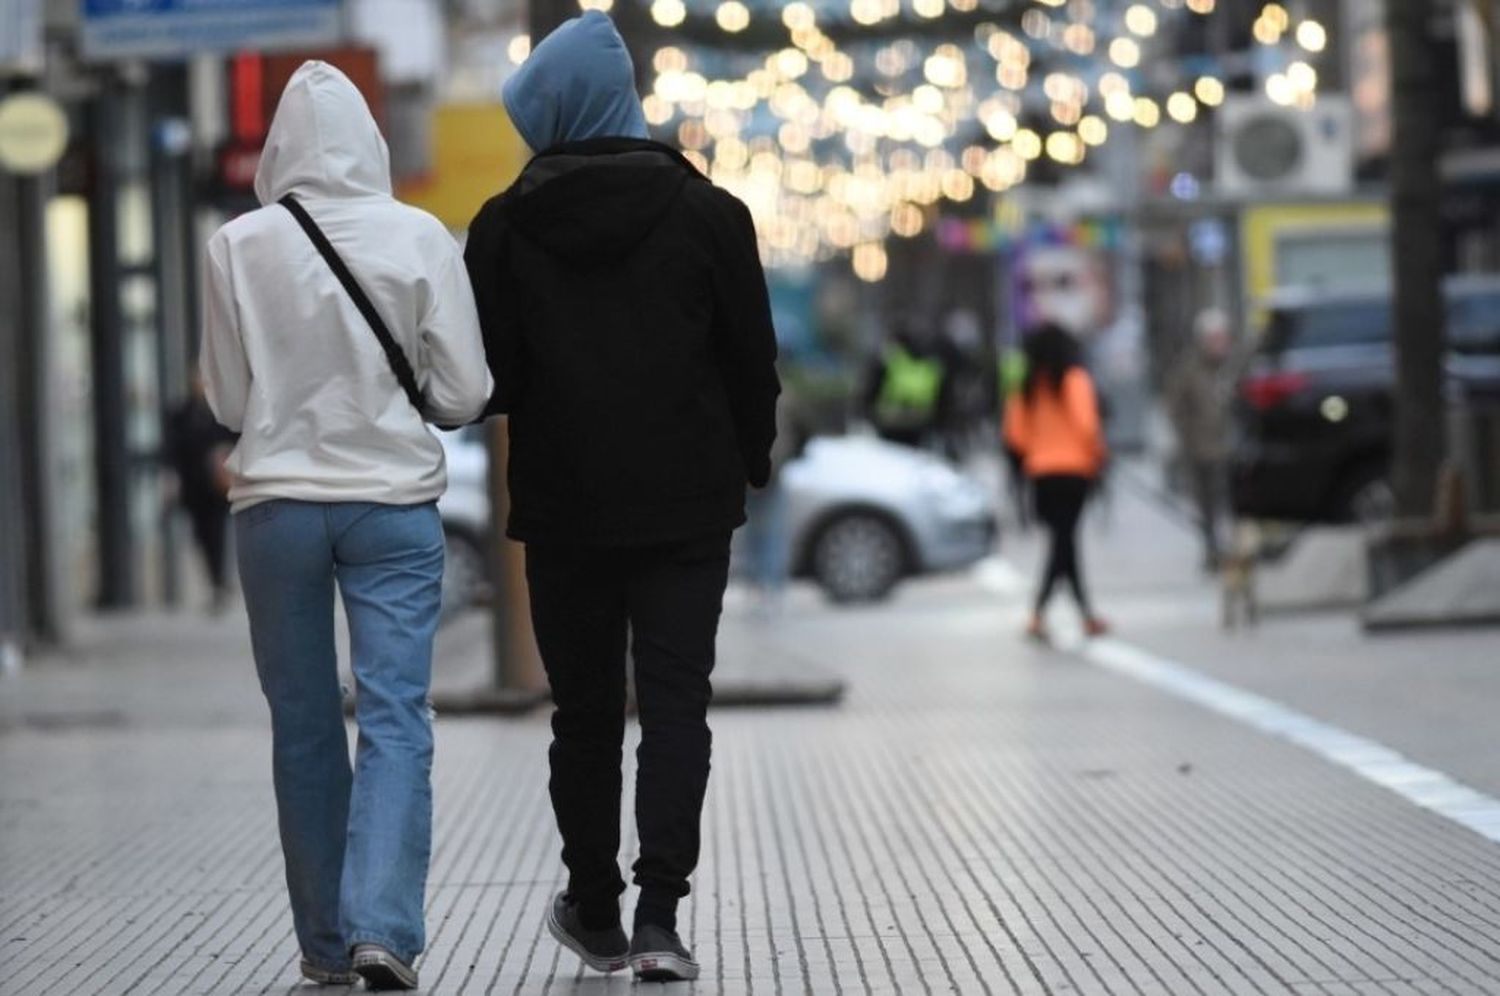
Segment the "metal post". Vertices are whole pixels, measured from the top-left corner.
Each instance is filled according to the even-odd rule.
[[[1433,24],[1439,12],[1433,0],[1386,0],[1386,23],[1391,52],[1393,141],[1390,162],[1390,191],[1394,270],[1394,338],[1396,374],[1393,483],[1399,515],[1409,518],[1424,518],[1433,512],[1440,470],[1446,454],[1443,390],[1443,363],[1446,335],[1442,284],[1443,270],[1443,186],[1438,164],[1442,152],[1440,71],[1442,62]]]
[[[124,327],[120,293],[119,220],[117,155],[121,137],[118,123],[123,104],[117,88],[107,79],[90,104],[90,125],[93,160],[89,214],[90,287],[92,322],[93,415],[99,558],[98,606],[103,609],[130,607],[137,600],[131,513],[130,466],[126,432],[127,404],[125,381]]]
[[[192,325],[189,288],[191,268],[183,231],[189,226],[189,185],[185,159],[191,150],[191,124],[184,118],[187,68],[157,68],[153,74],[153,125],[150,145],[153,265],[157,304],[156,369],[163,443],[167,438],[170,416],[188,395],[188,341]],[[164,504],[161,511],[162,601],[175,608],[182,600],[180,518],[174,505]]]
[[[528,591],[525,578],[525,553],[521,545],[504,536],[509,510],[509,497],[506,477],[508,468],[508,420],[494,419],[489,426],[491,521],[490,564],[494,674],[493,694],[485,696],[491,709],[525,709],[540,702],[546,696],[548,686],[530,620]]]
[[[16,356],[19,384],[22,501],[26,526],[27,624],[33,638],[45,643],[61,642],[64,634],[64,600],[56,556],[61,547],[55,508],[55,477],[53,467],[55,421],[52,399],[53,367],[49,329],[45,227],[45,206],[52,183],[51,177],[24,176],[16,179],[17,201],[16,210],[20,283],[17,298],[20,307],[19,352]]]
[[[0,363],[0,674],[18,668],[25,639],[27,611],[25,595],[27,589],[23,485],[21,382],[26,373],[11,359],[20,353],[20,331],[24,323],[19,223],[19,189],[14,178],[0,172],[0,356],[6,360]]]

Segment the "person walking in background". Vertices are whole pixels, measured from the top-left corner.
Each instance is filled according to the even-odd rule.
[[[743,536],[751,581],[756,589],[757,599],[754,610],[757,617],[766,621],[779,613],[790,570],[790,540],[787,527],[787,498],[781,478],[784,467],[802,455],[808,437],[794,392],[785,386],[776,411],[776,437],[770,455],[771,474],[764,487],[750,489],[746,496],[747,520]]]
[[[908,318],[901,321],[878,355],[873,356],[865,372],[863,401],[867,416],[878,434],[892,443],[918,448],[941,442],[940,431],[946,423],[951,395],[950,365],[938,337],[916,319]]]
[[[1103,470],[1107,454],[1093,380],[1081,364],[1078,342],[1060,327],[1045,324],[1023,340],[1028,369],[1022,389],[1008,400],[1004,423],[1006,445],[1019,453],[1031,484],[1037,518],[1049,532],[1049,551],[1026,634],[1037,640],[1048,639],[1044,613],[1058,581],[1069,583],[1089,636],[1103,635],[1109,627],[1095,612],[1086,589],[1078,548],[1078,528],[1089,492]]]
[[[498,386],[488,412],[509,414],[510,536],[524,543],[533,623],[554,700],[550,790],[569,878],[545,916],[550,933],[597,971],[631,968],[642,979],[692,979],[700,969],[677,933],[677,908],[699,857],[701,811],[708,779],[711,736],[706,718],[732,531],[745,520],[745,488],[768,483],[778,387],[769,300],[750,214],[742,203],[712,184],[675,150],[649,140],[629,54],[609,17],[593,10],[562,25],[539,44],[503,89],[503,100],[521,137],[536,154],[513,186],[487,203],[473,220],[465,253]],[[621,752],[625,728],[627,639],[631,645],[641,730],[635,800],[640,853],[633,870],[640,893],[628,942],[620,921]]]
[[[349,985],[362,976],[371,988],[413,989],[419,981],[412,962],[424,947],[423,900],[430,853],[432,733],[428,693],[433,639],[439,615],[444,546],[435,500],[446,490],[443,449],[425,421],[458,425],[477,416],[492,391],[474,304],[457,245],[439,221],[392,199],[387,147],[359,91],[336,68],[313,60],[291,76],[270,128],[254,184],[262,208],[227,223],[207,243],[202,368],[208,402],[219,422],[241,436],[227,461],[241,576],[257,670],[271,713],[277,814],[303,975],[315,983]],[[359,738],[355,766],[350,768],[334,637],[334,585],[338,586],[349,622]]]
[[[1166,383],[1166,403],[1179,441],[1179,451],[1198,512],[1203,541],[1205,570],[1217,570],[1221,559],[1220,522],[1226,500],[1231,380],[1228,372],[1233,343],[1227,314],[1212,308],[1197,315],[1193,339]]]
[[[1031,528],[1031,498],[1025,472],[1023,455],[1011,444],[1006,434],[1002,431],[1002,448],[1007,470],[1007,488],[1018,527],[1023,533]],[[1018,346],[1006,346],[1001,353],[998,365],[999,374],[997,379],[1002,406],[1001,410],[1002,422],[1010,410],[1011,399],[1021,396],[1025,386],[1027,374],[1026,352]]]
[[[227,607],[229,599],[228,563],[229,483],[225,463],[237,437],[217,422],[206,400],[201,376],[194,376],[189,397],[168,415],[163,456],[174,472],[176,500],[188,515],[195,543],[203,560],[211,588],[211,612],[220,613]]]

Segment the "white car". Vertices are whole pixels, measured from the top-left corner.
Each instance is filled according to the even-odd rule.
[[[874,601],[884,597],[905,577],[959,570],[987,557],[995,544],[997,528],[996,500],[987,488],[934,455],[869,436],[817,437],[781,473],[787,496],[787,523],[793,576],[813,578],[834,602]]]
[[[469,426],[453,432],[442,433],[440,438],[444,446],[449,487],[438,503],[444,531],[446,554],[442,601],[444,616],[482,601],[488,596],[488,538],[490,517],[489,460],[484,428]]]
[[[817,437],[782,471],[791,574],[812,579],[836,602],[874,601],[884,597],[905,577],[962,569],[989,555],[996,539],[996,502],[986,487],[931,454],[865,436]],[[444,598],[445,608],[458,608],[484,598],[487,585],[485,550],[489,528],[488,459],[482,430],[472,427],[442,437],[448,460],[449,490],[439,503],[447,538],[448,558]]]

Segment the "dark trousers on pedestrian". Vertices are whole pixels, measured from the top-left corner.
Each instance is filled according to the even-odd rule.
[[[1200,530],[1203,539],[1205,567],[1211,570],[1218,566],[1221,554],[1220,533],[1220,521],[1224,507],[1227,488],[1225,465],[1219,461],[1194,459],[1189,465],[1194,500],[1197,506]]]
[[[189,503],[185,506],[191,524],[194,540],[201,554],[216,600],[221,598],[228,587],[228,564],[227,547],[230,506],[224,499],[208,498]]]
[[[1033,492],[1037,517],[1049,533],[1049,553],[1035,603],[1035,611],[1039,614],[1045,610],[1058,581],[1065,580],[1070,586],[1080,610],[1086,617],[1093,615],[1083,578],[1078,548],[1077,532],[1091,484],[1090,478],[1071,475],[1045,475],[1033,479]]]
[[[578,903],[586,928],[615,923],[624,886],[619,869],[623,740],[625,727],[627,642],[634,661],[635,686],[642,736],[637,755],[636,816],[640,850],[633,877],[641,892],[634,921],[675,929],[675,911],[699,858],[701,814],[710,765],[711,735],[706,720],[717,630],[729,567],[729,535],[725,533],[698,540],[643,548],[578,548],[535,543],[527,545],[527,568],[534,628],[554,699],[550,792],[563,844],[569,896]]]

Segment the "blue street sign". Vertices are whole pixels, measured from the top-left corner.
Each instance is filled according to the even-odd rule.
[[[178,59],[201,53],[249,49],[265,50],[334,44],[341,39],[340,0],[82,0],[84,55],[94,59],[131,58]]]

